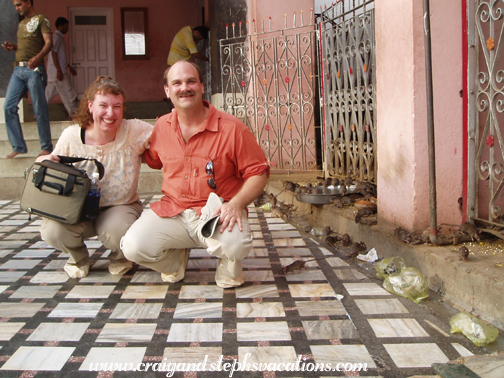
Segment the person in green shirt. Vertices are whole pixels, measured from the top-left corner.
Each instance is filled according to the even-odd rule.
[[[50,22],[45,16],[36,12],[33,6],[33,0],[13,0],[13,4],[20,16],[25,17],[19,22],[17,36],[17,45],[7,41],[2,42],[2,47],[8,51],[15,51],[15,67],[7,89],[4,105],[5,118],[8,138],[13,150],[5,158],[13,158],[19,154],[27,153],[27,146],[24,139],[18,113],[18,104],[28,91],[31,97],[34,112],[36,117],[40,142],[42,151],[40,155],[50,154],[53,148],[49,121],[48,108],[45,93],[45,88],[47,84],[47,76],[43,58],[52,50],[52,34]]]

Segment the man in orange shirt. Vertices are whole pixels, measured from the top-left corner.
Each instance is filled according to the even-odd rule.
[[[248,222],[246,207],[262,193],[269,176],[269,165],[251,130],[235,117],[220,111],[201,98],[204,92],[201,72],[195,64],[185,61],[178,61],[165,72],[165,90],[167,97],[171,99],[175,107],[174,111],[160,118],[156,123],[150,141],[150,148],[145,153],[146,162],[152,168],[163,169],[162,199],[152,204],[131,227],[121,242],[121,248],[126,258],[160,272],[164,282],[178,282],[184,278],[190,248],[206,248],[209,253],[219,258],[215,277],[217,285],[224,288],[240,286],[243,282],[241,260],[248,255],[252,247],[252,235]]]

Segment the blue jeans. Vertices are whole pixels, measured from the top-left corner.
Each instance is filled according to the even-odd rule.
[[[47,76],[44,64],[38,66],[39,72],[33,70],[26,67],[15,67],[7,89],[4,106],[5,118],[8,139],[14,151],[20,153],[27,153],[27,148],[19,118],[18,111],[19,109],[18,104],[25,95],[28,90],[32,100],[34,112],[36,116],[39,136],[42,150],[52,151],[53,147],[52,144],[47,102],[45,95],[45,88],[47,84]]]

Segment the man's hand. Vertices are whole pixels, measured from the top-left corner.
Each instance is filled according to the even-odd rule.
[[[32,69],[32,70],[38,67],[41,61],[41,59],[37,56],[36,56],[32,58],[28,61],[28,68]]]
[[[231,232],[236,222],[240,231],[243,231],[242,222],[241,215],[242,217],[242,208],[232,202],[225,202],[216,210],[212,216],[218,215],[220,212],[220,217],[218,223],[222,225],[219,230],[222,234],[227,228],[229,232]]]
[[[17,48],[17,46],[8,41],[4,41],[1,45],[5,50],[9,51],[16,50]]]
[[[63,79],[63,73],[60,68],[59,70],[58,68],[57,73],[57,79],[58,81],[62,81]]]
[[[76,76],[77,74],[77,72],[72,66],[68,65],[68,69],[70,73],[72,76]]]

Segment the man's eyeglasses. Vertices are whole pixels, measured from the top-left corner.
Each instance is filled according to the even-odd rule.
[[[207,183],[211,189],[216,190],[216,184],[215,179],[214,168],[212,160],[211,160],[207,163],[206,168],[206,173],[212,177],[208,179]]]

